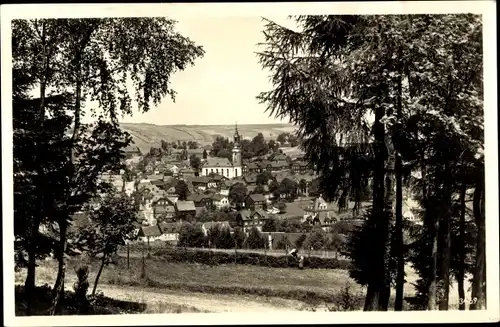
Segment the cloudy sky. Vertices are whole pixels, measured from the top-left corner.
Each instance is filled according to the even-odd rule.
[[[260,92],[270,90],[272,86],[268,80],[269,72],[262,70],[255,53],[260,48],[256,45],[264,40],[262,32],[264,24],[259,16],[240,16],[220,17],[212,15],[208,16],[173,18],[178,20],[177,29],[181,34],[188,37],[198,44],[203,46],[206,52],[204,57],[197,60],[195,65],[175,74],[172,78],[172,88],[177,91],[176,102],[172,102],[169,98],[165,98],[159,106],[144,114],[135,113],[133,117],[125,117],[122,122],[149,123],[161,125],[180,124],[233,124],[237,122],[243,124],[255,124],[280,123],[280,120],[270,116],[265,111],[265,105],[259,104],[256,97]],[[281,23],[287,23],[286,17],[272,17]]]

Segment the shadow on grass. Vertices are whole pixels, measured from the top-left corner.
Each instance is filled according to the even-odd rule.
[[[124,278],[117,276],[117,277],[108,279],[107,283],[111,285],[150,288],[158,291],[162,289],[167,290],[187,292],[192,292],[209,294],[244,295],[252,295],[270,297],[274,297],[292,300],[297,300],[313,306],[327,303],[336,307],[342,307],[343,295],[340,291],[333,294],[319,294],[313,291],[308,291],[299,289],[291,290],[277,290],[263,287],[241,286],[230,286],[199,284],[181,283],[177,282],[171,283],[163,283],[147,277],[143,279],[139,278],[131,279]],[[354,310],[361,309],[364,296],[358,293],[356,294],[350,294],[353,304]]]
[[[114,299],[100,295],[95,297],[90,304],[85,310],[81,310],[74,299],[74,292],[66,291],[61,307],[57,315],[98,315],[121,314],[136,314],[146,312],[147,305],[143,303],[125,301]],[[49,311],[52,299],[52,290],[50,286],[44,285],[45,286],[37,287],[33,295],[34,299],[33,304],[33,308],[31,316],[45,316],[49,315]],[[24,286],[15,286],[15,312],[16,316],[27,316],[27,301]]]

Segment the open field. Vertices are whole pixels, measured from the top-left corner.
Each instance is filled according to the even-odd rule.
[[[339,308],[341,300],[340,290],[349,283],[358,310],[361,309],[365,291],[350,278],[347,271],[336,269],[310,269],[272,268],[257,266],[231,264],[214,266],[186,263],[166,262],[163,258],[153,256],[145,259],[145,277],[142,273],[142,259],[131,257],[129,270],[125,258],[120,258],[116,263],[105,268],[99,282],[98,291],[102,291],[105,296],[119,301],[136,304],[143,307],[141,313],[222,312],[269,312],[307,310],[324,311],[330,308]],[[83,258],[68,260],[65,284],[69,291],[76,280],[74,269],[81,265],[90,265],[89,280],[92,288],[98,267],[96,259]],[[56,274],[56,262],[52,260],[41,262],[37,270],[37,285],[49,284],[53,285]],[[411,268],[407,266],[406,271],[405,297],[414,295],[413,283],[417,277]],[[456,288],[452,285],[450,296],[450,309],[457,309],[458,300]],[[25,277],[25,271],[16,272],[16,284],[23,284]],[[471,285],[466,284],[466,290]]]
[[[170,142],[179,140],[182,141],[195,141],[202,145],[211,144],[218,135],[232,139],[234,132],[234,125],[162,125],[126,123],[121,123],[122,130],[129,132],[132,136],[135,143],[143,153],[148,151],[153,146],[158,148],[161,144],[161,139]],[[274,139],[281,133],[294,131],[295,127],[290,124],[258,124],[256,125],[238,125],[238,129],[243,138],[252,138],[261,132],[266,139]]]
[[[141,259],[131,259],[131,268],[127,269],[126,260],[122,259],[115,265],[104,268],[98,288],[107,296],[126,301],[134,301],[147,304],[146,312],[154,312],[159,310],[165,312],[183,308],[184,312],[219,312],[304,310],[332,306],[337,292],[350,280],[354,293],[362,290],[352,282],[345,271],[320,269],[311,270],[285,269],[238,265],[213,266],[183,263],[168,263],[157,257],[146,258],[146,278],[141,278]],[[76,279],[74,270],[78,265],[89,264],[91,268],[89,278],[92,286],[99,264],[88,259],[68,261],[65,285],[70,289]],[[44,261],[37,270],[37,286],[46,283],[53,285],[56,273],[56,263],[52,261]],[[25,271],[16,273],[16,283],[23,283],[25,276]]]

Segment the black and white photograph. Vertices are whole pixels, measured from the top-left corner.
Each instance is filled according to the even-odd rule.
[[[365,321],[428,322],[433,316],[439,322],[499,321],[498,182],[496,60],[496,3],[488,1],[323,3],[215,3],[2,5],[2,170],[4,317],[7,326],[102,324],[154,323],[145,314],[161,324],[252,323],[330,323]],[[369,316],[374,312],[387,312],[386,316]]]

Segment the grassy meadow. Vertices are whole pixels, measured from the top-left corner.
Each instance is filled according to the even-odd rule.
[[[343,270],[272,268],[242,265],[230,265],[210,266],[197,264],[164,262],[161,257],[145,258],[145,274],[142,273],[142,258],[131,258],[128,270],[126,258],[120,258],[117,262],[104,269],[99,282],[98,291],[103,291],[104,295],[122,300],[144,303],[147,307],[144,312],[154,312],[156,307],[158,312],[169,312],[177,310],[184,312],[216,312],[248,310],[252,308],[259,311],[278,310],[308,310],[328,307],[333,308],[338,307],[339,292],[349,281],[353,295],[358,295],[357,301],[362,299],[361,288],[348,278],[347,272]],[[75,269],[81,265],[89,265],[90,269],[89,278],[91,289],[98,269],[98,262],[91,259],[68,260],[65,284],[69,290],[76,281]],[[57,266],[55,261],[49,260],[41,263],[37,270],[37,285],[53,284],[56,276]],[[25,276],[25,271],[16,273],[16,284],[23,284]]]
[[[316,269],[274,268],[250,265],[236,265],[232,264],[212,266],[193,263],[180,263],[168,262],[160,256],[151,256],[145,259],[145,269],[143,269],[142,259],[138,257],[130,257],[130,268],[127,267],[127,259],[122,256],[103,270],[97,290],[108,298],[107,303],[112,303],[116,308],[108,311],[112,313],[171,313],[194,312],[266,312],[308,310],[315,311],[362,310],[365,290],[351,279],[346,270],[336,269]],[[99,265],[96,259],[82,257],[68,260],[65,286],[70,291],[76,281],[75,269],[83,265],[89,265],[90,294]],[[42,261],[37,269],[37,286],[46,284],[53,286],[58,265],[52,260]],[[412,296],[415,292],[412,284],[418,276],[408,267],[405,288],[405,296]],[[458,298],[456,289],[452,286],[450,297],[451,309],[458,307]],[[23,284],[27,273],[23,270],[16,273],[16,285]],[[349,286],[350,300],[345,291],[345,286]],[[393,290],[390,307],[395,299]]]

